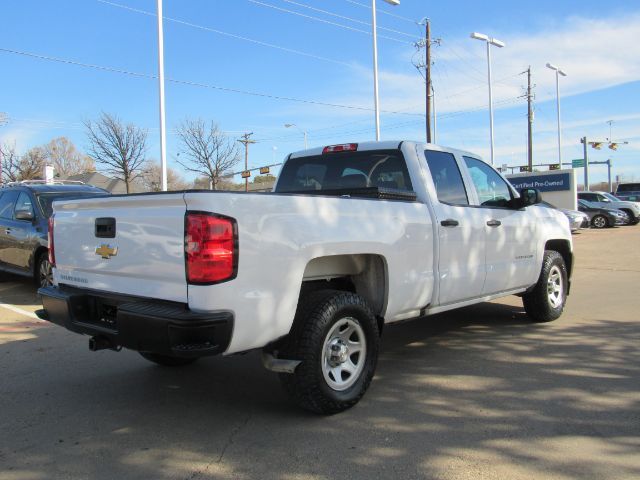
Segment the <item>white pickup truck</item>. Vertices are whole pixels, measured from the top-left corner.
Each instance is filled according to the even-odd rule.
[[[534,205],[541,200],[538,190],[517,191],[496,171],[473,154],[407,140],[326,146],[288,155],[272,193],[193,191],[115,196],[55,203],[50,223],[50,253],[55,286],[39,289],[44,304],[43,317],[72,331],[90,336],[91,350],[128,348],[161,365],[184,365],[206,355],[239,353],[261,348],[265,367],[278,372],[286,390],[301,407],[320,413],[336,413],[355,405],[368,388],[375,370],[383,325],[415,318],[427,321],[429,315],[508,295],[519,294],[532,321],[552,321],[561,315],[569,289],[573,255],[568,221],[561,212]]]

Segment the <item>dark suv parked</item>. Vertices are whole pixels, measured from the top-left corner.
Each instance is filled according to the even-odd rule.
[[[9,183],[0,189],[0,271],[33,277],[38,286],[49,286],[52,280],[51,269],[48,259],[48,219],[52,212],[52,201],[60,199],[83,198],[93,196],[107,196],[109,192],[93,186],[79,183],[57,182],[48,185],[41,181],[27,181],[18,183]]]

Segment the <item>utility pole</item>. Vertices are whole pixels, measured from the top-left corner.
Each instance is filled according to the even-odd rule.
[[[244,133],[241,137],[242,138],[237,140],[244,145],[245,149],[245,171],[249,170],[248,169],[248,148],[249,144],[253,144],[257,142],[249,138],[253,135],[253,132],[248,133]],[[248,177],[245,177],[245,192],[249,191],[248,190]]]
[[[431,116],[431,90],[432,92],[431,83],[431,42],[430,21],[427,17],[425,24],[425,36],[426,58],[426,63],[425,67],[426,71],[426,139],[427,143],[432,143]]]
[[[532,87],[531,80],[531,67],[529,66],[527,70],[527,76],[528,80],[527,87],[528,117],[528,163],[529,171],[532,172],[533,164],[533,150],[532,129],[534,117],[532,101],[533,101]]]
[[[421,59],[417,64],[411,60],[425,81],[425,123],[426,139],[427,143],[431,143],[435,142],[435,126],[436,122],[435,105],[435,95],[431,73],[431,48],[434,43],[440,46],[441,39],[431,39],[430,21],[428,18],[424,18],[419,25],[425,25],[425,37],[414,44],[418,52],[423,48],[425,48],[424,64]],[[422,70],[424,67],[424,74]]]

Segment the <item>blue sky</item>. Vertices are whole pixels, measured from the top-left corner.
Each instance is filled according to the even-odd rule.
[[[564,161],[582,157],[580,136],[602,139],[609,136],[608,120],[613,120],[613,139],[631,142],[617,150],[589,150],[591,160],[614,159],[614,173],[640,180],[640,5],[627,1],[611,0],[604,10],[600,1],[537,1],[533,10],[520,2],[490,1],[427,2],[416,0],[403,0],[397,8],[378,1],[380,96],[382,110],[400,113],[382,113],[382,139],[424,139],[424,102],[422,80],[411,61],[416,49],[411,45],[423,33],[415,22],[427,16],[431,19],[433,37],[443,39],[433,53],[439,143],[470,150],[489,158],[486,64],[484,44],[469,38],[469,32],[480,31],[505,41],[505,49],[493,49],[496,164],[526,164],[526,102],[520,97],[527,78],[519,74],[531,64],[535,84],[534,163],[557,162],[555,91],[555,75],[545,67],[546,62],[558,63],[569,75],[561,80]],[[192,84],[166,82],[169,163],[172,167],[180,146],[171,131],[187,116],[216,121],[233,139],[250,130],[258,142],[250,148],[250,167],[267,164],[303,147],[303,133],[283,126],[291,122],[308,131],[310,146],[374,139],[372,85],[371,71],[370,0],[164,0],[165,77]],[[159,158],[157,82],[157,57],[155,0],[118,0],[4,1],[0,48],[147,75],[141,77],[0,51],[0,112],[6,112],[11,122],[0,128],[1,141],[15,142],[21,151],[65,134],[81,148],[86,146],[82,119],[96,117],[102,109],[149,130],[149,158]],[[252,95],[246,92],[362,108],[344,108]],[[606,167],[592,167],[592,182],[606,179]],[[221,87],[245,92],[239,93],[212,87]]]

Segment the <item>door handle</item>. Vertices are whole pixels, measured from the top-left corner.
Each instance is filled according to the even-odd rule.
[[[459,225],[459,223],[457,220],[451,219],[447,219],[440,222],[442,226],[447,227],[454,227]]]
[[[487,226],[493,227],[497,227],[501,225],[501,222],[498,220],[493,219],[486,222]]]

